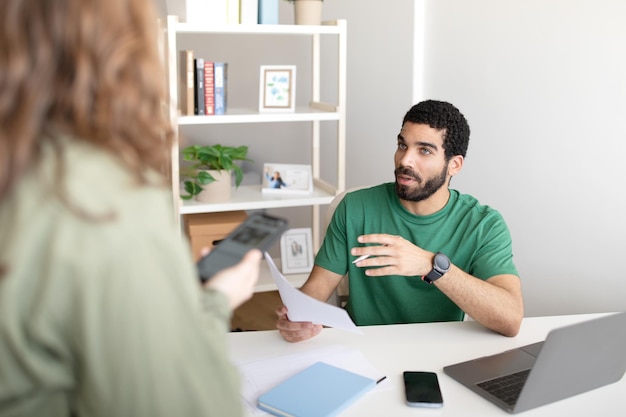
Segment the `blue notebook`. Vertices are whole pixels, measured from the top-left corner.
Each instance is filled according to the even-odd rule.
[[[328,417],[335,416],[367,392],[376,386],[377,381],[322,362],[317,362],[309,367],[289,378],[259,397],[258,402],[258,408],[277,416],[298,417]]]

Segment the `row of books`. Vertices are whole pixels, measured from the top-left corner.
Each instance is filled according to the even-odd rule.
[[[181,50],[180,55],[180,107],[181,115],[185,116],[196,115],[224,115],[227,107],[227,81],[228,63],[212,61],[201,57],[195,57],[193,50]]]

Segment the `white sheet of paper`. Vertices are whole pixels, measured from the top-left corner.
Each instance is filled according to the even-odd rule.
[[[265,256],[268,263],[270,271],[275,281],[283,303],[288,309],[288,315],[290,320],[296,322],[310,322],[357,333],[362,333],[354,323],[348,314],[344,309],[317,300],[303,293],[291,285],[277,268],[271,256],[266,251]]]
[[[245,406],[250,415],[268,415],[263,411],[257,408],[258,397],[268,390],[289,377],[318,361],[322,361],[330,364],[376,380],[380,379],[384,374],[375,368],[369,361],[362,352],[348,347],[335,345],[330,347],[313,349],[282,356],[244,363],[237,364],[240,371],[242,383],[241,394]],[[381,391],[398,388],[388,378],[377,385],[376,390]]]

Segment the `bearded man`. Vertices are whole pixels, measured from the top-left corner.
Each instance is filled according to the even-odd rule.
[[[349,294],[346,309],[357,325],[369,325],[453,321],[461,321],[467,315],[487,328],[506,336],[515,336],[519,331],[523,315],[523,302],[520,279],[513,261],[511,236],[508,227],[499,212],[488,206],[482,205],[474,197],[449,188],[451,179],[462,170],[469,142],[470,129],[466,119],[456,107],[447,102],[428,100],[415,105],[404,115],[395,153],[395,181],[347,193],[337,207],[315,260],[315,265],[301,291],[319,300],[328,301],[344,275],[349,274]],[[278,330],[287,341],[296,342],[308,339],[320,333],[323,326],[314,323],[289,321],[287,307],[281,305],[276,309]]]

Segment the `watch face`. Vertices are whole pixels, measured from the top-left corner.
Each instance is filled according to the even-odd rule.
[[[447,271],[448,270],[450,266],[450,262],[447,256],[441,253],[437,253],[434,259],[434,262],[437,268],[443,271]]]

